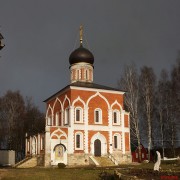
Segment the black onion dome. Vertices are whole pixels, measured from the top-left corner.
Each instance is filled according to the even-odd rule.
[[[77,63],[83,62],[88,63],[93,65],[94,61],[94,57],[92,53],[87,49],[85,48],[81,45],[80,47],[75,50],[70,54],[69,61],[70,65]]]

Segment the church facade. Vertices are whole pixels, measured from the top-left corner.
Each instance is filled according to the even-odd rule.
[[[29,137],[26,141],[27,146],[33,147],[26,151],[26,155],[31,154],[33,149],[35,154],[43,154],[44,158],[44,166],[55,165],[59,163],[63,163],[67,165],[86,165],[91,164],[92,158],[94,156],[102,156],[113,157],[119,165],[120,163],[131,162],[130,137],[129,117],[129,113],[124,110],[123,102],[124,100],[124,92],[120,91],[117,89],[93,83],[94,57],[92,53],[82,45],[82,30],[80,30],[80,47],[72,52],[69,58],[71,83],[44,101],[46,104],[46,121],[45,134],[34,139],[34,147]]]

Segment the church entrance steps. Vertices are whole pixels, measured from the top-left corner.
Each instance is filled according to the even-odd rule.
[[[111,159],[112,162],[116,165],[118,165],[118,162],[117,161],[112,154],[108,153],[108,158]]]
[[[18,164],[14,166],[17,168],[30,168],[38,166],[37,165],[37,157],[32,157],[30,158],[26,158],[23,163],[22,161],[20,164],[16,163]]]
[[[103,167],[110,166],[116,166],[116,165],[109,157],[105,156],[98,156],[100,157],[97,156],[92,157],[98,162],[99,166]]]
[[[96,160],[95,157],[91,156],[88,158],[90,158],[90,162],[92,163],[89,163],[97,166],[99,166],[99,164]]]

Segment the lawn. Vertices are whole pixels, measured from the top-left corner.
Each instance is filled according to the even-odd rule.
[[[180,167],[179,165],[169,164],[162,164],[161,167],[162,168],[159,174],[154,174],[153,171],[153,166],[152,162],[147,164],[131,165],[122,165],[115,168],[94,168],[90,167],[82,168],[67,168],[63,169],[53,168],[36,168],[22,169],[8,168],[0,169],[0,180],[7,180],[11,179],[20,180],[58,180],[56,179],[63,180],[95,180],[100,179],[98,175],[104,171],[110,174],[114,174],[114,170],[118,170],[120,172],[125,175],[139,177],[143,179],[161,179],[161,177],[165,177],[167,178],[169,177],[178,179],[180,174]]]

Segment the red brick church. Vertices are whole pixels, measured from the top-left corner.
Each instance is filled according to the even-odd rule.
[[[47,105],[45,134],[32,137],[27,137],[26,142],[26,155],[30,154],[34,154],[38,155],[43,154],[44,158],[44,166],[55,165],[59,163],[63,163],[67,165],[86,165],[90,164],[94,156],[106,156],[114,159],[119,164],[127,162],[131,162],[130,137],[129,117],[129,113],[124,110],[123,104],[124,92],[117,89],[93,83],[94,59],[93,54],[87,49],[83,47],[82,26],[80,29],[80,47],[74,50],[69,56],[70,72],[71,83],[44,101]]]

